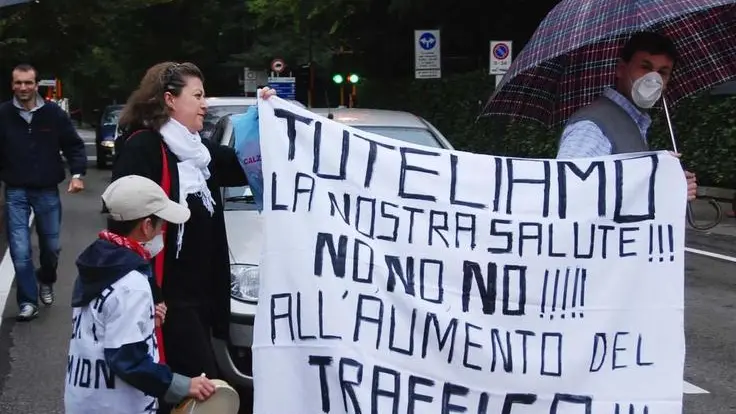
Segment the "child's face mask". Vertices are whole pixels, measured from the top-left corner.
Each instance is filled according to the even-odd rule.
[[[148,235],[155,235],[149,241],[141,243],[142,247],[149,253],[151,257],[155,257],[157,255],[163,250],[164,246],[164,240],[162,232],[160,227],[164,223],[160,223],[157,225],[155,227],[150,219],[146,221],[144,233],[147,237],[151,237]]]
[[[157,255],[163,250],[164,246],[164,240],[162,234],[158,234],[151,240],[147,242],[141,244],[144,249],[153,257]]]

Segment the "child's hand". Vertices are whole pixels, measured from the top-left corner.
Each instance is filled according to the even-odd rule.
[[[155,305],[155,326],[157,327],[161,326],[164,322],[166,316],[167,308],[164,302],[158,303],[160,304]]]
[[[205,401],[214,394],[215,390],[215,384],[209,379],[203,375],[199,377],[195,377],[191,379],[190,387],[188,396],[196,399],[199,401]]]

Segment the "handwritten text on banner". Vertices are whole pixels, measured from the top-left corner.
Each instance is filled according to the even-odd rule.
[[[363,413],[582,414],[681,414],[684,351],[683,310],[685,180],[678,160],[663,152],[571,161],[504,158],[417,146],[352,129],[277,99],[258,102],[264,175],[264,247],[254,345],[255,412],[259,414]]]

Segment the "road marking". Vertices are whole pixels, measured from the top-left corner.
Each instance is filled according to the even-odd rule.
[[[684,381],[683,394],[708,394],[710,393],[706,390],[692,384],[686,381]]]
[[[84,145],[87,146],[96,146],[96,143],[94,142],[85,142]]]
[[[4,313],[5,307],[13,282],[15,273],[9,250],[7,248],[1,263],[0,261],[0,312]],[[0,327],[2,324],[3,317],[0,313]]]
[[[0,327],[2,324],[3,318],[2,318],[10,291],[14,280],[15,272],[10,253],[9,248],[6,248],[6,251],[2,260],[0,263]],[[29,220],[29,227],[31,227],[34,219],[34,214],[31,209]]]
[[[736,257],[729,256],[711,252],[692,248],[685,247],[685,251],[691,253],[705,256],[735,263],[736,263]]]

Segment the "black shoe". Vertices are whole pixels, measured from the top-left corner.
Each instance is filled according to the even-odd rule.
[[[53,305],[54,300],[54,296],[53,285],[40,283],[39,288],[39,298],[42,303],[47,306]]]

